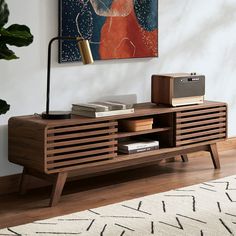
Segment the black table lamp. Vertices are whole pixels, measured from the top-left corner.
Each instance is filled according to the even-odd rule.
[[[49,107],[50,105],[50,80],[51,60],[51,46],[53,42],[57,40],[59,41],[64,40],[68,40],[77,41],[77,45],[79,49],[82,59],[83,64],[92,64],[93,62],[93,58],[88,40],[78,37],[55,37],[50,40],[50,41],[48,45],[48,56],[47,75],[47,88],[46,107],[46,111],[42,113],[42,118],[45,119],[67,119],[71,118],[71,114],[70,112],[60,111],[50,111]]]

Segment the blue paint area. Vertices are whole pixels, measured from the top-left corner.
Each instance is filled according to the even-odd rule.
[[[101,39],[101,31],[104,24],[106,20],[106,17],[100,16],[95,13],[93,8],[89,2],[89,9],[92,14],[93,22],[93,28],[91,36],[90,34],[90,39],[92,43],[90,44],[92,53],[95,60],[99,60],[100,59],[99,50],[99,43]]]
[[[158,12],[157,0],[134,0],[134,6],[135,12],[138,22],[145,30],[150,31],[156,30],[158,25],[158,15],[157,10]]]
[[[98,16],[95,12],[92,6],[88,0],[87,4],[86,1],[82,2],[75,0],[61,0],[60,3],[60,35],[65,36],[81,36],[93,42],[90,44],[92,53],[95,60],[100,60],[99,51],[99,46],[101,31],[107,17]],[[60,50],[59,59],[60,62],[69,62],[80,61],[80,56],[79,51],[77,47],[76,42],[70,41],[63,41],[60,46]],[[112,3],[112,0],[106,0],[109,1]]]

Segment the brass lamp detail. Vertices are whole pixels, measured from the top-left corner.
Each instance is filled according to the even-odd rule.
[[[68,40],[77,41],[77,45],[79,49],[81,56],[83,64],[91,64],[94,62],[90,47],[89,41],[84,39],[80,37],[65,37],[61,36],[59,37],[55,37],[50,40],[48,46],[48,55],[47,74],[47,88],[46,107],[46,111],[42,113],[42,118],[45,119],[67,119],[71,118],[71,116],[70,112],[58,111],[50,111],[49,107],[50,105],[50,81],[51,61],[51,47],[53,42],[57,40],[60,41],[64,40]]]
[[[91,51],[89,41],[81,38],[79,37],[77,37],[77,44],[79,48],[82,59],[83,64],[91,64],[95,61],[93,61],[93,57]]]

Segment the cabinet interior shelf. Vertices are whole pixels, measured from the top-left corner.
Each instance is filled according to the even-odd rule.
[[[124,132],[121,131],[117,133],[117,138],[120,139],[118,138],[123,138],[127,137],[136,136],[144,134],[155,133],[167,131],[171,130],[171,127],[160,127],[162,128],[158,127],[160,128],[156,128],[140,131]]]

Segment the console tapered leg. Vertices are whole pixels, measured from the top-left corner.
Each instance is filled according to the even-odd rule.
[[[20,195],[22,195],[26,193],[27,192],[27,188],[29,181],[30,176],[28,175],[27,171],[28,170],[24,167],[21,177],[20,181],[19,190]]]
[[[187,154],[183,154],[182,153],[181,158],[183,162],[188,162],[188,158]]]
[[[220,169],[220,164],[219,157],[217,149],[216,143],[212,144],[209,145],[209,150],[211,155],[212,161],[215,169]]]
[[[60,172],[62,173],[58,173],[55,181],[53,185],[52,195],[51,196],[50,205],[51,207],[57,205],[58,201],[59,202],[64,186],[65,183],[67,178],[68,174],[67,172]]]

